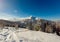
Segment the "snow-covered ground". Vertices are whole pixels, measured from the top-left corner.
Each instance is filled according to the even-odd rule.
[[[0,30],[0,42],[60,42],[60,36],[55,35],[57,34],[46,33],[39,31],[33,31],[26,29],[20,28],[17,30],[13,29],[13,27],[10,27],[7,29]]]

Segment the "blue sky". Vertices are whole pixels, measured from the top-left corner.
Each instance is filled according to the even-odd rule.
[[[33,16],[39,17],[44,19],[53,20],[60,20],[60,0],[0,0],[0,18],[17,18],[15,17],[24,18],[32,15]]]

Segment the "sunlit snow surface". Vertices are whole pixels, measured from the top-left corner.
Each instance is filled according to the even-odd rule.
[[[57,34],[46,33],[39,31],[33,31],[21,28],[20,28],[17,30],[12,27],[8,27],[8,29],[6,29],[0,30],[0,42],[60,42],[60,36],[55,35]]]

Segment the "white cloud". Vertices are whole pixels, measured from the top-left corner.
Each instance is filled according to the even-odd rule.
[[[30,19],[30,17],[20,18],[22,17],[18,17],[11,19],[14,21],[18,21],[28,19]]]
[[[11,19],[15,17],[16,16],[12,16],[11,14],[4,13],[0,13],[0,19],[10,20]]]
[[[28,19],[32,18],[30,17],[25,17],[23,18],[11,15],[12,14],[4,13],[0,13],[0,19],[8,20],[13,21],[18,21]],[[37,17],[36,19],[38,19]]]
[[[18,11],[19,10],[14,10],[14,13],[17,13]]]
[[[0,13],[0,19],[8,20],[13,21],[18,21],[26,19],[30,19],[30,17],[21,18],[16,16],[10,15],[12,14],[4,13]]]

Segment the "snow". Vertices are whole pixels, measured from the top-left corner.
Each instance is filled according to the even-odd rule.
[[[58,36],[55,34],[50,33],[46,33],[39,31],[33,31],[26,29],[20,28],[17,30],[12,27],[7,28],[9,29],[4,28],[6,29],[0,30],[0,42],[60,42],[60,36]]]

